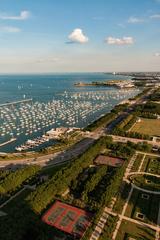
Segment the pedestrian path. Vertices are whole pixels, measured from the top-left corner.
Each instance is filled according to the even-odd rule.
[[[107,211],[108,208],[111,212],[116,201],[116,198],[112,198],[111,204],[110,204],[109,208],[107,207],[105,207],[101,217],[100,218],[100,219],[95,228],[95,229],[92,234],[90,238],[90,240],[98,240],[104,228],[106,223],[109,216],[108,212]]]
[[[144,163],[144,162],[146,155],[145,153],[144,155],[139,166],[138,171],[139,172],[140,172]]]
[[[128,195],[128,197],[123,207],[121,215],[119,215],[119,219],[116,226],[115,231],[113,233],[112,240],[115,240],[120,227],[122,221],[124,217],[124,215],[126,211],[126,209],[128,205],[130,199],[133,191],[133,187],[132,187]]]
[[[11,197],[6,201],[2,204],[0,206],[0,210],[2,208],[15,198],[23,192],[26,188],[25,187],[23,188],[14,195]]]

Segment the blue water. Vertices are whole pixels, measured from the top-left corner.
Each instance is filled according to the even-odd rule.
[[[110,111],[116,104],[137,94],[138,90],[137,89],[129,90],[119,90],[114,88],[104,87],[95,87],[91,86],[83,87],[77,87],[73,85],[78,82],[82,82],[89,83],[93,81],[102,81],[122,79],[128,79],[124,76],[116,76],[112,74],[98,73],[73,73],[71,74],[33,75],[0,75],[0,104],[26,99],[32,98],[32,102],[19,104],[12,106],[0,107],[0,144],[12,138],[10,137],[15,137],[17,141],[2,147],[0,147],[0,152],[4,151],[6,152],[15,151],[15,147],[21,145],[28,139],[32,139],[43,134],[52,128],[64,126],[65,127],[78,127],[83,128],[103,114]],[[26,126],[26,118],[28,118],[28,126]]]
[[[86,87],[80,89],[74,86],[74,83],[81,82],[86,82],[84,83],[95,81],[100,81],[118,79],[127,79],[127,77],[121,76],[116,76],[112,74],[94,73],[84,73],[76,74],[63,74],[41,75],[0,75],[0,103],[13,102],[11,101],[20,100],[24,97],[24,93],[26,98],[33,98],[33,100],[44,101],[48,101],[52,99],[57,93],[61,93],[65,91],[77,92],[81,90],[85,91],[92,90],[98,90],[92,87]],[[103,87],[102,89],[107,89]]]

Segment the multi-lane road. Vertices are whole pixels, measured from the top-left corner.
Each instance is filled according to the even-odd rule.
[[[10,168],[14,169],[22,166],[23,165],[37,164],[43,166],[48,166],[61,164],[65,162],[67,162],[77,157],[81,154],[86,151],[87,148],[91,145],[92,145],[96,138],[94,135],[92,138],[86,138],[77,143],[72,147],[64,151],[60,151],[55,153],[37,157],[38,158],[29,158],[14,160],[4,160],[0,161],[0,168]]]
[[[134,104],[131,109],[129,107],[129,110],[121,113],[111,124],[109,124],[107,128],[97,130],[93,132],[90,132],[84,133],[84,139],[77,143],[75,145],[68,149],[64,151],[60,151],[56,153],[51,154],[42,156],[35,158],[26,158],[15,160],[4,160],[0,161],[0,168],[13,168],[11,169],[17,168],[23,165],[36,164],[43,166],[49,166],[56,165],[73,160],[88,149],[88,147],[92,145],[94,141],[102,136],[106,135],[111,133],[112,129],[121,121],[123,120],[130,111],[133,111],[134,107],[138,104],[143,104],[146,99],[148,95],[152,93],[154,89],[153,89],[144,96],[146,97],[143,97],[137,100]],[[144,142],[144,140],[124,137],[118,136],[110,135],[108,136],[112,136],[113,140],[113,141],[120,142],[125,142],[129,141],[137,143],[140,142]],[[156,145],[160,147],[160,143],[155,143],[151,141],[147,141],[147,143],[154,145]]]

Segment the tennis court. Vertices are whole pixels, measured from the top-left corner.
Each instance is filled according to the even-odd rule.
[[[47,212],[43,215],[42,220],[46,223],[65,232],[75,236],[75,237],[80,238],[83,236],[86,230],[90,224],[92,216],[92,214],[83,210],[61,202],[60,201],[56,201]]]

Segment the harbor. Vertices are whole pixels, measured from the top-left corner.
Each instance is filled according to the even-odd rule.
[[[73,86],[73,81],[68,83],[73,87],[66,86],[62,91],[57,89],[49,95],[48,94],[51,90],[47,87],[46,95],[42,97],[37,88],[34,88],[34,84],[26,81],[20,86],[20,79],[17,85],[16,96],[21,93],[21,99],[14,101],[3,103],[0,106],[0,145],[0,152],[12,152],[20,150],[38,150],[51,144],[58,139],[57,138],[47,141],[43,139],[47,132],[53,129],[63,128],[82,128],[82,129],[102,115],[110,111],[115,105],[136,95],[139,90],[137,89],[121,89],[103,88],[96,90],[92,87],[82,88],[77,91]],[[22,91],[26,83],[29,85],[29,91],[32,91],[32,96],[28,98],[29,93],[26,89]],[[9,142],[12,139],[17,139],[14,141]],[[25,93],[26,99],[23,98]],[[45,89],[45,81],[43,87]],[[31,139],[31,142],[26,142]],[[102,76],[106,78],[106,75]],[[9,143],[4,145],[3,143]]]
[[[69,138],[70,134],[74,132],[79,132],[80,134],[81,129],[79,128],[67,128],[64,127],[60,128],[52,129],[47,132],[43,136],[32,139],[28,139],[25,143],[15,148],[15,150],[19,152],[32,150],[37,148],[38,147],[39,147],[45,143],[49,142],[53,140],[60,140],[62,138]]]

